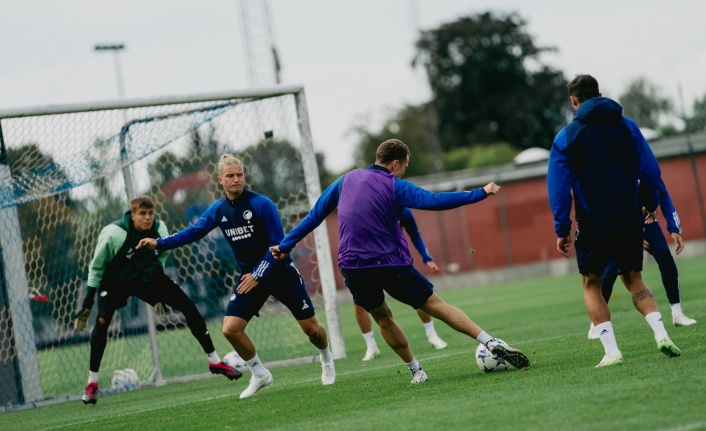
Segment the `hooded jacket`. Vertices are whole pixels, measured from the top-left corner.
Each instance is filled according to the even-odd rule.
[[[622,115],[622,107],[610,98],[596,97],[581,103],[572,122],[561,130],[554,140],[550,155],[547,180],[550,204],[554,217],[556,234],[561,238],[568,236],[571,229],[571,209],[574,199],[576,219],[580,229],[592,229],[598,232],[608,232],[641,227],[644,222],[642,207],[653,213],[659,202],[657,187],[660,181],[660,169],[650,147],[634,121]]]

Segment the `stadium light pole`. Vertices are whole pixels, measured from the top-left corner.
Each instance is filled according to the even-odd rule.
[[[113,53],[116,77],[118,88],[118,94],[121,99],[125,97],[124,87],[120,60],[119,53],[125,48],[125,44],[113,44],[111,45],[95,45],[95,51],[112,51]]]

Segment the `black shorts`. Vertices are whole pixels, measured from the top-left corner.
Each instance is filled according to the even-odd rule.
[[[600,276],[604,271],[610,260],[614,258],[621,273],[625,274],[631,271],[642,271],[643,257],[643,240],[644,234],[642,228],[637,228],[612,232],[596,232],[590,229],[583,229],[579,228],[576,233],[576,239],[575,244],[577,261],[580,273],[584,275],[592,274]]]
[[[284,267],[275,269],[265,278],[259,282],[257,286],[245,294],[237,294],[237,287],[240,281],[235,285],[226,309],[226,316],[232,316],[239,317],[247,321],[257,314],[271,295],[286,306],[297,320],[305,320],[314,316],[315,312],[313,304],[307,291],[304,282],[293,263]]]
[[[345,279],[345,283],[353,297],[354,303],[369,311],[381,306],[385,299],[384,292],[388,293],[393,298],[416,309],[423,305],[433,293],[433,286],[415,267],[411,266],[396,266],[375,268],[349,269],[339,268]]]
[[[129,297],[136,297],[149,304],[154,305],[159,302],[165,305],[174,306],[182,304],[184,300],[189,301],[188,297],[177,284],[161,271],[157,271],[150,282],[141,281],[119,282],[109,280],[102,283],[98,290],[97,300],[98,310],[98,316],[112,316],[114,311],[125,306]]]

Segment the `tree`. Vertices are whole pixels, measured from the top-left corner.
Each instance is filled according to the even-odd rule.
[[[537,47],[525,29],[526,23],[518,14],[499,15],[487,12],[474,16],[464,17],[435,29],[423,32],[417,44],[417,55],[413,64],[422,64],[426,69],[433,96],[432,103],[437,113],[440,142],[444,151],[475,144],[506,141],[520,148],[535,146],[549,148],[557,131],[564,123],[569,107],[565,79],[562,73],[540,62],[541,54],[556,50],[550,47]]]
[[[706,129],[706,96],[705,94],[701,100],[695,100],[693,106],[693,117],[685,119],[686,124],[685,131],[691,133],[695,132],[699,132]]]
[[[640,127],[649,128],[659,130],[659,117],[672,111],[672,104],[670,100],[661,96],[656,86],[651,83],[644,77],[639,77],[629,83],[627,90],[619,98],[625,115],[635,120]]]

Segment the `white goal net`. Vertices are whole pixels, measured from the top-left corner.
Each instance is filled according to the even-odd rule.
[[[122,216],[131,198],[148,195],[156,202],[156,216],[167,224],[170,234],[193,223],[223,192],[216,180],[216,165],[221,154],[230,152],[245,162],[248,188],[274,200],[287,232],[305,215],[320,191],[316,159],[311,142],[304,93],[302,87],[282,86],[268,89],[190,97],[52,107],[0,112],[0,361],[0,405],[11,407],[48,399],[76,399],[85,389],[89,361],[90,337],[96,311],[95,306],[85,331],[78,333],[73,330],[72,314],[79,308],[86,291],[87,272],[101,228]],[[131,368],[137,372],[141,384],[204,377],[207,370],[204,353],[189,331],[180,312],[155,317],[146,304],[134,298],[114,315],[100,372],[102,393],[110,392],[110,374],[115,370]],[[195,244],[172,250],[165,271],[193,299],[208,325],[216,350],[222,357],[232,349],[221,333],[225,306],[239,271],[231,252],[220,231],[216,230]],[[321,322],[327,325],[335,358],[344,357],[327,232],[324,225],[298,247],[293,257],[305,281]],[[284,306],[271,299],[247,328],[263,361],[287,363],[310,361],[318,354]]]

